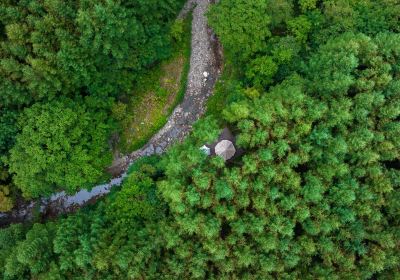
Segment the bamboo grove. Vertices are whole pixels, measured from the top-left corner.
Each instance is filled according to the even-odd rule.
[[[332,0],[222,0],[209,10],[208,19],[224,46],[225,56],[224,73],[209,104],[209,113],[196,124],[190,137],[159,157],[146,158],[133,165],[122,187],[95,205],[54,221],[29,225],[13,225],[0,231],[0,275],[5,279],[327,279],[400,279],[400,245],[400,49],[399,2],[391,0],[374,1]],[[245,153],[231,163],[206,155],[198,148],[205,143],[214,141],[223,127],[229,127],[237,137],[237,144]]]

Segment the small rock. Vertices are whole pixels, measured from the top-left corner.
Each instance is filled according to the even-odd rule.
[[[171,135],[174,139],[175,138],[178,136],[179,132],[180,131],[176,128],[173,128],[175,129],[171,130]]]
[[[204,73],[203,71],[203,75],[206,79],[208,77],[209,73],[205,71]]]
[[[149,148],[148,146],[144,151],[144,152],[146,155],[150,155],[153,154],[154,150],[154,146],[151,144],[150,146],[149,144]]]

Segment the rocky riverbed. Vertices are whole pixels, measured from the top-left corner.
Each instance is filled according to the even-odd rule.
[[[57,193],[46,199],[42,199],[35,202],[31,201],[20,203],[18,207],[9,213],[0,213],[0,227],[11,223],[28,221],[32,219],[35,209],[39,212],[52,216],[72,212],[78,208],[110,192],[113,186],[120,185],[126,175],[126,171],[131,164],[141,157],[163,153],[173,144],[181,141],[190,133],[193,123],[199,119],[205,112],[207,99],[212,93],[216,82],[221,73],[222,61],[222,49],[215,35],[207,24],[206,12],[210,4],[214,2],[209,0],[189,0],[183,8],[178,17],[183,18],[193,11],[191,48],[190,67],[186,91],[182,103],[177,106],[169,118],[165,126],[148,141],[142,148],[115,160],[109,171],[115,176],[109,183],[96,186],[90,190],[82,190],[73,195],[68,195],[64,192]]]

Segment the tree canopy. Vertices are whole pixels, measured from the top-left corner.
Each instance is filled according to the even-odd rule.
[[[131,87],[136,76],[143,68],[165,57],[169,48],[164,22],[172,17],[181,1],[74,1],[47,0],[49,1],[3,1],[0,6],[1,14],[0,18],[3,31],[0,47],[0,87],[1,93],[0,100],[2,104],[27,104],[39,100],[50,100],[58,96],[92,95],[98,97],[116,96]]]
[[[17,137],[15,146],[11,149],[9,161],[10,171],[15,174],[14,178],[15,184],[22,190],[24,197],[37,197],[43,194],[49,195],[61,187],[71,194],[81,187],[89,187],[97,182],[103,175],[103,171],[111,162],[111,156],[107,140],[111,126],[107,122],[107,114],[100,112],[96,112],[81,104],[66,99],[42,104],[36,104],[25,110],[20,120],[21,132]]]
[[[215,98],[223,98],[224,110],[214,110],[194,126],[193,133],[184,141],[168,150],[167,154],[134,165],[122,186],[96,205],[57,221],[36,225],[31,229],[14,226],[0,230],[0,264],[6,264],[0,273],[8,279],[27,277],[73,279],[371,279],[387,280],[400,278],[400,123],[400,38],[398,20],[400,5],[395,1],[290,0],[268,1],[239,1],[221,0],[209,13],[210,21],[226,50],[225,73],[215,92]],[[205,155],[199,148],[216,140],[225,125],[236,135],[235,145],[244,152],[234,160],[226,162],[221,157]],[[39,247],[51,251],[41,256]],[[261,23],[266,29],[256,28],[254,23]],[[23,257],[29,252],[33,262]],[[15,246],[1,241],[12,240]],[[32,241],[32,250],[26,247]]]
[[[170,25],[184,1],[179,0],[145,1],[137,0],[121,1],[117,0],[97,1],[88,0],[78,1],[47,0],[43,1],[14,1],[5,0],[0,3],[0,169],[9,172],[6,180],[0,179],[0,185],[5,185],[15,193],[22,191],[26,197],[35,197],[47,195],[58,189],[63,188],[70,192],[96,184],[110,158],[110,149],[106,148],[111,131],[108,119],[114,118],[111,112],[112,104],[130,91],[140,75],[155,64],[170,56],[171,50]],[[12,157],[9,161],[10,167],[4,166],[5,157]],[[16,186],[10,184],[14,171],[16,174],[14,179]],[[0,194],[4,196],[6,188],[2,188]],[[9,155],[13,148],[13,156]],[[75,125],[77,131],[72,131]]]

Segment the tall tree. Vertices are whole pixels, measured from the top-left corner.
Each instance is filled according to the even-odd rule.
[[[36,104],[30,108],[25,110],[19,121],[21,128],[21,132],[17,137],[15,146],[11,149],[9,158],[10,172],[15,173],[14,180],[15,184],[21,189],[25,197],[37,197],[50,194],[56,190],[63,189],[71,193],[81,188],[90,187],[99,181],[104,175],[103,171],[111,162],[111,153],[107,141],[111,126],[107,123],[107,115],[99,111],[95,112],[84,104],[80,104],[68,99],[42,104]]]
[[[182,1],[160,1],[152,7],[149,3],[140,1],[70,1],[48,0],[46,1],[3,1],[0,5],[0,25],[3,31],[0,47],[0,89],[2,93],[0,97],[1,104],[27,104],[39,100],[50,100],[57,96],[91,95],[97,97],[116,96],[130,88],[137,73],[168,54],[169,44],[166,35],[164,22],[169,20],[175,13]]]

